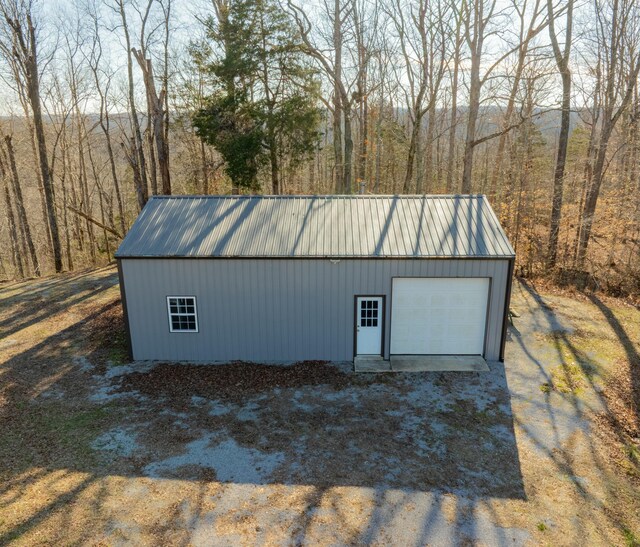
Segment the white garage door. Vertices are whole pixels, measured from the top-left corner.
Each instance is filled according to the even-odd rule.
[[[393,280],[390,354],[428,354],[483,355],[489,287],[489,278],[397,278]]]

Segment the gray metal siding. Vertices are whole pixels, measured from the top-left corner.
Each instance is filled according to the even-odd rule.
[[[389,358],[389,342],[392,299],[392,277],[491,277],[485,358],[499,360],[509,260],[392,260],[271,259],[252,260],[242,259],[121,259],[121,266],[126,285],[127,307],[134,359],[147,360],[206,361],[222,360],[281,361],[315,359],[343,361],[352,359],[354,348],[354,294],[386,295],[385,338],[385,358]],[[197,299],[199,333],[169,333],[166,299],[168,295],[195,295]]]
[[[512,257],[514,252],[498,220],[485,197],[481,195],[466,196],[155,196],[150,199],[117,251],[116,257],[299,257],[412,257]]]

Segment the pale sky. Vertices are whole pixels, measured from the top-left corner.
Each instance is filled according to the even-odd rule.
[[[85,56],[90,54],[93,28],[88,6],[97,6],[101,20],[100,32],[103,54],[101,71],[113,73],[110,101],[114,110],[125,111],[126,61],[124,41],[118,14],[109,7],[113,0],[40,0],[36,5],[36,16],[43,41],[41,49],[41,58],[53,51],[53,44],[57,43],[52,59],[44,71],[42,82],[44,103],[48,104],[52,98],[46,92],[52,87],[53,73],[59,80],[63,92],[68,90],[68,66],[69,48],[80,48],[75,54],[75,62],[82,64]],[[179,54],[186,60],[186,47],[190,40],[202,36],[202,26],[197,19],[211,12],[211,0],[172,0],[171,33],[170,47],[172,54]],[[490,36],[486,41],[484,66],[488,67],[506,48],[504,39],[514,39],[503,30],[499,35]],[[91,73],[86,70],[80,72],[80,79],[85,89],[81,103],[86,112],[96,112],[98,104]],[[13,92],[5,83],[0,88],[0,114],[7,115],[11,113],[21,114],[21,108]],[[128,14],[131,31],[132,46],[139,47],[139,16],[129,3]],[[149,18],[147,28],[154,28],[162,14],[160,6],[156,5]],[[323,0],[314,0],[312,4],[305,1],[305,10],[309,13],[320,13]],[[558,86],[552,81],[545,97],[551,105],[555,104]],[[157,46],[151,48],[156,71],[160,70],[162,50]],[[548,44],[548,34],[544,30],[537,39],[538,44]],[[10,75],[6,70],[6,64],[0,60],[5,81],[10,81]],[[465,86],[460,89],[459,104],[464,106]],[[505,8],[511,4],[508,0],[500,0],[498,10]],[[138,89],[139,109],[144,103],[144,95]],[[134,60],[134,77],[139,78],[140,72]],[[157,36],[161,41],[163,28],[158,28]],[[555,65],[550,63],[551,72],[555,73]],[[80,32],[76,29],[80,17]],[[560,21],[556,27],[562,28]],[[513,33],[518,29],[513,25]],[[174,85],[177,79],[171,78]],[[574,72],[580,73],[574,66]]]

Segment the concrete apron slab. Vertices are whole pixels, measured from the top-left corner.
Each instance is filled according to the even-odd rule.
[[[391,356],[390,360],[391,370],[401,372],[421,372],[425,371],[440,372],[450,371],[463,372],[487,372],[490,370],[485,360],[480,356],[433,355],[402,355],[400,356]]]
[[[359,355],[354,357],[354,372],[391,372],[391,367],[390,362],[383,359],[382,356],[370,355]]]
[[[391,356],[390,361],[385,361],[381,356],[362,355],[354,357],[354,372],[472,372],[488,372],[489,368],[485,360],[480,356],[429,355],[405,355]]]

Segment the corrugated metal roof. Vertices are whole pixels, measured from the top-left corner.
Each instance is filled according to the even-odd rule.
[[[515,253],[484,195],[459,196],[359,196],[157,196],[150,199],[118,249],[116,257],[411,257],[511,257]]]

